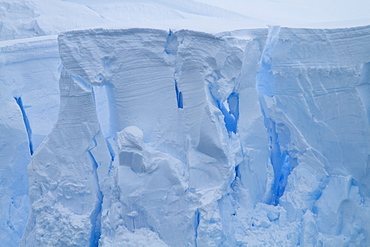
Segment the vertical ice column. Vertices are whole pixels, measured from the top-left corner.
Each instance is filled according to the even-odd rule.
[[[21,39],[14,42],[0,42],[0,100],[1,104],[0,115],[0,233],[1,246],[17,247],[26,226],[29,213],[28,181],[27,166],[31,160],[31,156],[50,131],[57,120],[59,101],[58,79],[59,75],[58,68],[60,61],[55,36],[45,36],[38,39]]]
[[[98,124],[91,88],[80,78],[72,77],[67,71],[63,71],[60,80],[61,104],[58,122],[45,141],[35,153],[29,166],[29,174],[31,209],[31,215],[20,246],[97,246],[100,235],[100,217],[103,197],[98,180],[98,169],[102,166],[107,166],[110,162],[110,156]]]
[[[31,158],[30,153],[26,129],[24,124],[21,110],[12,97],[6,98],[0,93],[1,108],[0,125],[0,160],[1,162],[0,169],[0,233],[1,245],[12,247],[17,247],[21,238],[26,224],[29,211],[28,184],[27,177],[27,166]]]

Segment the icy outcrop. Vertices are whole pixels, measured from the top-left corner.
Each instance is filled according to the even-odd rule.
[[[368,174],[369,136],[369,127],[366,114],[366,101],[358,92],[358,88],[366,83],[366,69],[370,53],[367,43],[369,39],[368,27],[357,28],[332,30],[283,29],[271,28],[261,60],[261,69],[257,77],[257,86],[261,99],[261,108],[270,137],[271,152],[270,157],[275,176],[272,194],[274,201],[279,203],[287,212],[289,220],[302,221],[303,226],[307,215],[314,214],[315,220],[310,220],[311,230],[317,233],[313,239],[305,237],[304,227],[296,244],[307,245],[342,245],[367,246],[370,227],[367,222],[369,172]]]
[[[27,167],[33,153],[51,130],[57,119],[59,107],[59,89],[57,81],[59,77],[58,68],[60,64],[57,43],[54,36],[1,43],[0,48],[0,99],[2,103],[0,107],[0,159],[1,163],[0,170],[0,238],[3,246],[17,246],[25,228],[29,212],[28,182]]]
[[[92,246],[96,245],[100,237],[101,228],[100,221],[103,197],[99,182],[99,178],[103,179],[110,162],[110,156],[100,129],[95,111],[94,100],[90,91],[83,88],[78,84],[74,80],[64,69],[61,74],[60,85],[61,104],[58,121],[52,131],[38,149],[28,167],[30,190],[30,197],[32,204],[30,218],[20,246],[45,246],[49,245],[68,246]]]
[[[370,243],[369,184],[370,130],[369,121],[370,27],[324,30],[271,27],[267,29],[243,30],[214,35],[186,30],[176,32],[148,29],[70,31],[58,36],[59,52],[63,67],[60,79],[60,108],[58,121],[41,145],[33,145],[35,151],[28,169],[31,210],[27,226],[21,242],[21,246],[136,246],[349,246],[365,246]],[[26,157],[24,167],[30,159],[30,139],[26,129],[25,113],[32,129],[32,143],[35,133],[24,95],[9,94],[9,107],[14,113],[14,129],[20,129],[17,141]]]

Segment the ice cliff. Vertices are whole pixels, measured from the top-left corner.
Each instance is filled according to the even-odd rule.
[[[150,29],[109,30],[101,29],[64,32],[58,36],[58,45],[51,39],[32,39],[24,43],[13,43],[0,47],[6,56],[1,57],[0,78],[0,97],[4,103],[0,117],[0,155],[2,162],[0,177],[1,198],[0,237],[10,246],[74,246],[370,246],[370,26],[344,29],[297,29],[272,26],[267,29],[255,29],[209,34],[187,30],[169,31]],[[40,47],[42,53],[31,52]],[[15,73],[24,67],[24,73]]]

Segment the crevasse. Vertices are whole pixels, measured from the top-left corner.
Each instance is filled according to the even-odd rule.
[[[34,152],[33,148],[32,135],[32,131],[27,115],[23,105],[22,98],[20,97],[14,97],[14,98],[22,113],[22,114],[24,125],[26,129],[27,134],[29,143],[29,151],[32,156]]]

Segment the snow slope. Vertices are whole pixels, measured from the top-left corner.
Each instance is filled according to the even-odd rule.
[[[0,28],[1,32],[0,36],[0,40],[5,40],[25,38],[47,35],[54,35],[66,30],[104,27],[115,28],[128,28],[135,27],[148,28],[181,29],[185,28],[197,30],[220,32],[218,31],[229,30],[245,27],[265,27],[265,22],[256,18],[251,18],[242,14],[216,7],[211,4],[206,4],[196,1],[191,0],[187,1],[180,0],[172,1],[163,0],[117,1],[71,1],[51,0],[46,2],[42,0],[2,0],[0,3]]]
[[[185,29],[215,33],[232,30],[251,28],[263,28],[267,25],[277,25],[291,27],[299,27],[334,28],[369,25],[370,21],[369,13],[370,9],[370,2],[365,0],[340,1],[326,0],[295,1],[289,0],[234,0],[230,1],[210,0],[110,0],[103,1],[91,0],[0,0],[0,41],[47,35],[56,35],[63,31],[77,29],[100,28],[148,28],[180,30]]]

